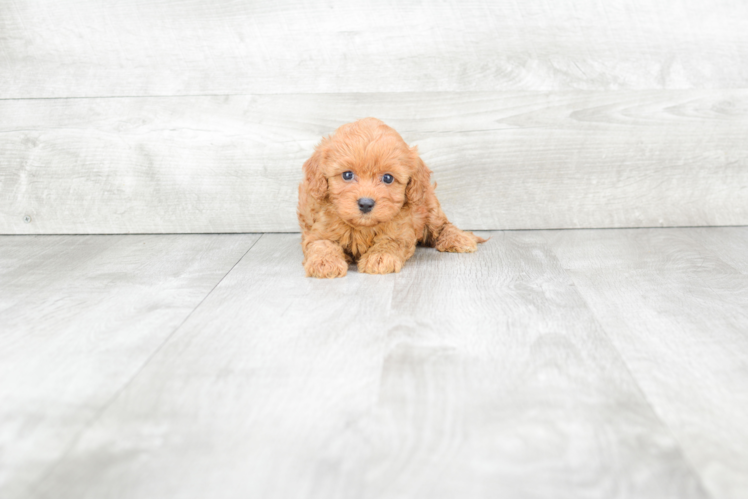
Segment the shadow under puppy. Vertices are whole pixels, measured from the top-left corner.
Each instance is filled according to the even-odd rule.
[[[304,179],[299,188],[298,217],[302,233],[303,263],[308,277],[332,278],[346,276],[349,262],[357,262],[359,272],[375,274],[399,272],[406,260],[413,256],[417,242],[447,252],[474,252],[485,239],[459,229],[448,221],[441,208],[430,181],[431,172],[420,158],[416,147],[410,148],[395,130],[376,118],[367,118],[340,127],[332,136],[323,138],[312,156],[303,164]]]

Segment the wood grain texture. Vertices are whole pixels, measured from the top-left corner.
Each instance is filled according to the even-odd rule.
[[[617,497],[699,495],[704,493],[667,429],[657,420],[615,351],[544,240],[531,232],[491,233],[492,239],[467,259],[428,250],[420,251],[405,273],[398,278],[393,303],[401,321],[384,361],[376,422],[379,426],[373,463],[374,496],[479,497]]]
[[[437,194],[449,218],[466,229],[499,229],[726,225],[748,224],[748,90],[693,90],[689,91],[531,92],[306,95],[36,100],[0,101],[0,220],[0,233],[129,233],[298,231],[295,211],[302,164],[320,138],[346,122],[370,115],[380,117],[401,132],[407,142],[417,145],[439,184]]]
[[[745,30],[748,8],[741,0],[684,0],[677,2],[652,2],[644,0],[484,1],[426,3],[389,0],[385,2],[286,0],[273,3],[181,0],[133,0],[128,2],[9,0],[0,3],[0,98],[280,93],[471,91],[516,90],[745,88],[748,83],[748,35]]]
[[[101,414],[33,493],[42,496],[341,497],[502,496],[701,496],[705,494],[669,432],[656,417],[610,343],[540,235],[498,233],[474,255],[448,255],[421,248],[400,275],[370,276],[351,271],[346,278],[331,281],[304,279],[298,235],[264,235],[140,373]]]
[[[710,495],[717,498],[745,498],[748,493],[748,347],[748,228],[716,228],[548,233],[563,266],[568,269],[578,289],[617,348],[656,412],[673,432],[688,460],[699,473]]]
[[[0,497],[30,496],[31,491],[102,410],[144,365],[154,353],[250,247],[260,235],[197,235],[183,236],[164,235],[160,236],[15,236],[0,238],[0,408]]]

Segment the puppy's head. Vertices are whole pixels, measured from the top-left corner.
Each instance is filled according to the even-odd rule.
[[[304,165],[307,186],[311,195],[320,200],[328,200],[340,217],[350,225],[369,227],[392,220],[408,200],[413,201],[422,195],[424,175],[428,184],[428,170],[418,156],[416,149],[410,149],[397,132],[377,119],[369,118],[341,126],[332,137],[323,139],[313,155]]]

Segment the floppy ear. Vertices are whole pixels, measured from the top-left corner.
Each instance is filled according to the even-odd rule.
[[[323,199],[327,192],[328,185],[327,180],[322,171],[322,165],[325,155],[323,149],[320,144],[316,149],[313,155],[304,163],[303,168],[308,191],[314,198]]]
[[[412,147],[411,152],[412,160],[415,168],[407,185],[406,190],[406,196],[409,203],[413,205],[423,205],[430,186],[430,179],[431,171],[420,158],[417,151],[417,147]]]

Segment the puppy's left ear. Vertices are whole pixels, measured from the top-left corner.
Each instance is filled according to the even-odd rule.
[[[421,159],[416,146],[411,149],[411,159],[415,168],[407,185],[406,190],[406,196],[409,203],[413,205],[421,205],[425,204],[426,198],[430,190],[430,176],[432,172],[430,170]]]
[[[324,140],[315,150],[314,154],[304,163],[303,170],[308,191],[314,198],[323,199],[327,192],[328,185],[327,178],[323,175],[322,167],[325,156]]]

